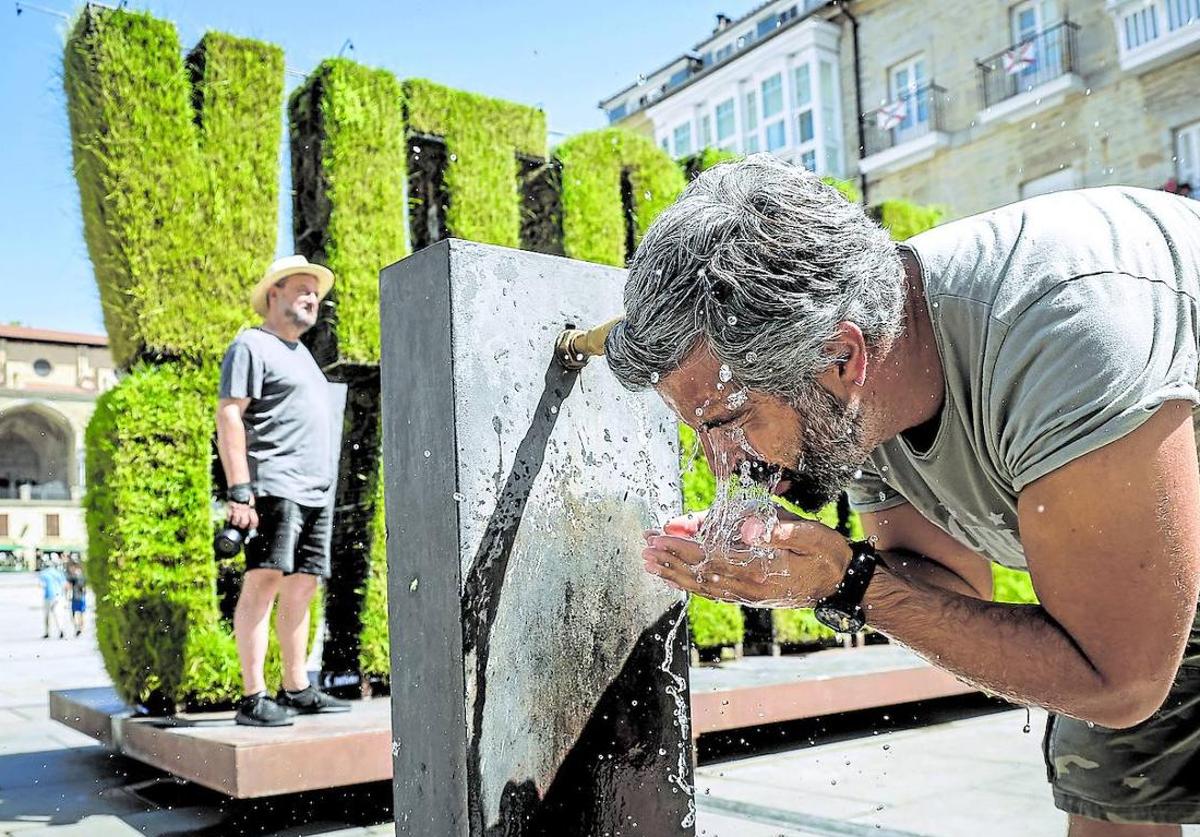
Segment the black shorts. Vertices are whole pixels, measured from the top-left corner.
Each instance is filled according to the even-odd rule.
[[[287,499],[272,497],[255,498],[259,521],[257,535],[245,544],[245,570],[262,569],[280,570],[284,575],[299,573],[328,578],[330,574],[330,559],[332,524],[332,510],[330,506],[318,507],[304,506]]]

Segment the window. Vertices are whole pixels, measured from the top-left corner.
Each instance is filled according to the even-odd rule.
[[[835,70],[832,62],[823,59],[819,64],[822,133],[825,150],[824,173],[839,174],[841,172],[839,151],[841,135],[839,128],[838,97],[836,93]]]
[[[793,68],[793,106],[798,109],[809,106],[811,102],[810,66],[806,63]]]
[[[0,514],[0,537],[9,537],[9,518],[8,514]]]
[[[705,52],[702,57],[701,61],[702,65],[706,67],[712,65],[714,57],[712,50]]]
[[[1067,167],[1038,178],[1026,182],[1020,185],[1020,197],[1025,199],[1053,192],[1076,188],[1078,184],[1076,174],[1073,168]]]
[[[1010,14],[1012,44],[1034,42],[1032,62],[1017,74],[1022,85],[1031,85],[1061,74],[1063,54],[1062,33],[1055,25],[1058,16],[1054,0],[1026,0],[1012,8]]]
[[[736,131],[735,110],[734,100],[732,98],[718,104],[716,108],[716,137],[719,144],[723,142],[734,135]]]
[[[758,125],[757,100],[756,91],[751,90],[745,94],[745,104],[744,115],[745,129],[749,131],[757,130]]]
[[[715,56],[715,61],[718,63],[722,62],[731,56],[735,46],[731,43],[717,49]]]
[[[608,117],[610,122],[615,122],[623,118],[627,113],[627,106],[624,102],[608,111]]]
[[[43,358],[39,358],[33,362],[33,369],[36,374],[41,377],[46,377],[50,375],[53,370],[53,365],[47,360]]]
[[[674,130],[673,134],[674,152],[675,156],[680,157],[688,155],[692,152],[692,136],[691,123],[689,122],[678,126]]]
[[[664,136],[661,140],[660,144],[662,149],[666,152],[670,151],[668,138]]]
[[[710,114],[703,114],[700,119],[700,147],[709,147],[712,143],[712,120]]]
[[[816,152],[811,150],[801,154],[801,163],[805,169],[814,172],[816,171]]]
[[[772,32],[779,24],[779,18],[773,15],[758,21],[756,31],[756,37],[760,38]]]
[[[57,514],[45,514],[45,533],[46,537],[55,538],[60,536],[60,516]]]
[[[1167,26],[1169,31],[1173,32],[1182,27],[1194,23],[1200,23],[1200,0],[1166,0],[1167,16]]]
[[[1177,179],[1179,183],[1187,183],[1191,185],[1195,196],[1200,190],[1200,121],[1177,130],[1176,138]]]
[[[1156,10],[1154,6],[1146,6],[1138,10],[1126,15],[1123,20],[1123,31],[1126,50],[1136,49],[1158,38],[1159,34]]]
[[[757,153],[760,151],[759,138],[756,134],[746,136],[745,145],[745,152],[747,155]]]
[[[767,151],[773,152],[786,146],[786,132],[784,120],[779,120],[766,126],[766,133]]]
[[[780,113],[783,108],[783,99],[782,76],[778,73],[763,81],[761,86],[762,92],[762,99],[763,117],[768,119]]]
[[[736,46],[740,50],[750,45],[755,40],[754,31],[747,31],[738,38]]]
[[[667,85],[669,87],[673,87],[683,83],[685,81],[690,77],[691,73],[690,69],[688,67],[684,67],[672,74],[668,80]]]
[[[809,109],[797,115],[797,143],[801,145],[812,141],[815,135],[814,131],[813,116],[812,110]]]
[[[904,117],[893,130],[895,143],[899,143],[920,134],[924,133],[923,127],[929,121],[928,92],[925,86],[925,61],[923,56],[918,56],[892,67],[889,71],[889,87],[892,102],[905,102]]]

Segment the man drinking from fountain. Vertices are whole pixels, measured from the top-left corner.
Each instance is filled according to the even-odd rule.
[[[1044,749],[1056,804],[1069,813],[1071,835],[1178,835],[1180,823],[1200,821],[1200,486],[1192,412],[1200,400],[1196,384],[1200,289],[1200,205],[1165,193],[1117,187],[1054,193],[944,225],[898,245],[857,206],[801,168],[758,156],[702,173],[649,229],[631,264],[625,295],[627,317],[610,332],[605,349],[611,370],[629,389],[653,388],[699,434],[708,459],[727,488],[705,522],[680,518],[647,535],[646,568],[672,586],[724,601],[783,607],[815,607],[821,621],[843,632],[871,625],[980,689],[1051,710]],[[810,511],[823,506],[845,487],[870,539],[859,544],[761,501],[767,490]],[[1030,570],[1039,605],[994,603],[989,561]]]

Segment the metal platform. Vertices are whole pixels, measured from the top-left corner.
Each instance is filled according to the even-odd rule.
[[[170,718],[133,717],[111,688],[50,691],[50,717],[95,739],[117,751],[169,773],[236,798],[254,798],[391,779],[392,755],[389,703],[386,698],[355,702],[350,713],[296,718],[295,726],[265,729],[235,726],[232,712],[184,714]],[[755,657],[691,669],[692,736],[747,727],[970,693],[973,689],[897,646],[871,646],[788,657]]]

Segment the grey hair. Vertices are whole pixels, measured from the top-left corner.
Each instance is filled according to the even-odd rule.
[[[624,295],[625,317],[609,334],[606,345],[607,363],[620,382],[629,389],[643,389],[678,368],[687,355],[704,340],[741,384],[797,403],[810,393],[815,377],[838,360],[825,350],[841,321],[853,321],[862,331],[869,349],[885,351],[902,331],[906,280],[896,243],[860,207],[804,169],[763,154],[711,168],[692,181],[679,198],[652,223],[630,264]]]

